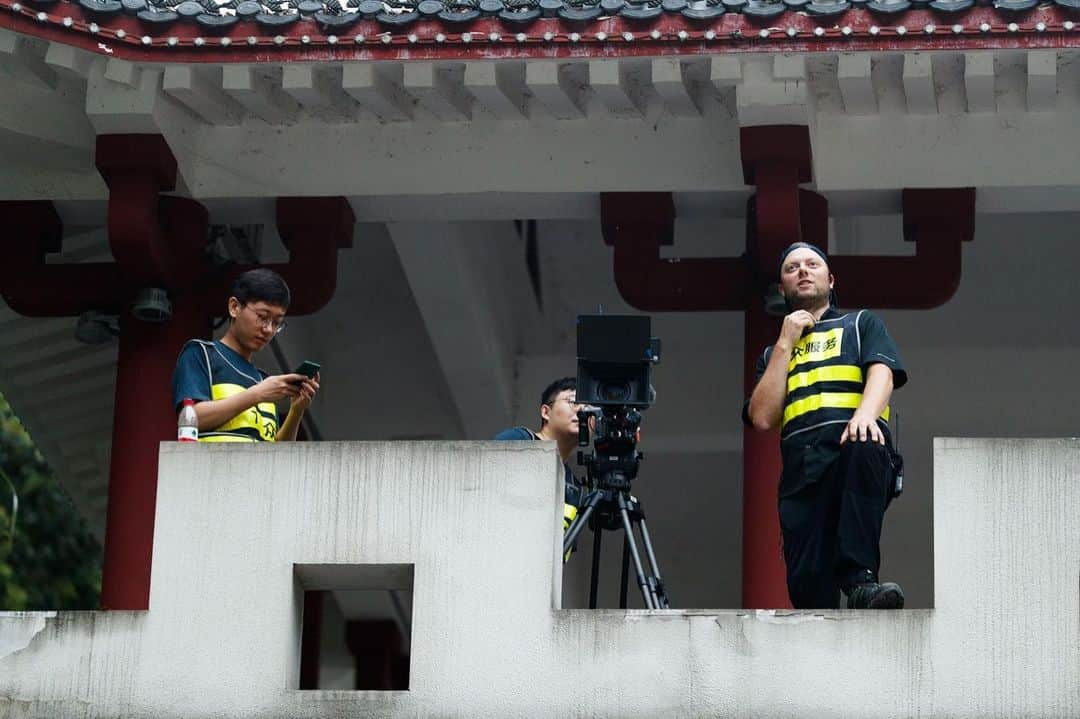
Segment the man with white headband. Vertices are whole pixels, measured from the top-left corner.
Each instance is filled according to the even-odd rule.
[[[890,394],[908,381],[895,344],[880,319],[869,311],[842,313],[835,308],[834,280],[824,251],[801,241],[790,246],[781,255],[780,288],[789,308],[775,344],[765,349],[757,364],[757,383],[744,410],[744,421],[761,431],[780,428],[783,469],[779,490],[779,511],[789,596],[795,608],[838,608],[840,590],[847,596],[847,608],[902,609],[905,596],[897,583],[879,583],[880,537],[885,509],[893,497],[900,459],[893,449],[888,423]]]

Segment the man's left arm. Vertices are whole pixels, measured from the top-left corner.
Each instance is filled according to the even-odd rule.
[[[885,445],[886,439],[877,420],[889,404],[892,392],[906,383],[907,375],[897,347],[880,318],[872,312],[863,310],[859,315],[856,326],[859,337],[860,363],[864,373],[864,387],[860,403],[841,436],[841,441],[873,441]]]
[[[305,379],[300,386],[300,394],[291,400],[288,413],[275,438],[276,441],[295,441],[298,433],[302,418],[319,388],[320,375],[317,373],[313,379]]]

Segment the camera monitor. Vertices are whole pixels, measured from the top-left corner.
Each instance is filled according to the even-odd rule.
[[[651,366],[659,361],[660,340],[651,337],[651,318],[647,316],[613,315],[579,315],[577,323],[577,356],[578,362],[577,399],[580,403],[601,406],[617,405],[644,408],[651,404],[653,395],[650,384]]]

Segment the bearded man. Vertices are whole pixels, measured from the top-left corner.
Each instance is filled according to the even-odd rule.
[[[779,489],[779,513],[789,596],[795,608],[838,608],[840,590],[846,595],[848,608],[902,609],[905,597],[899,584],[879,582],[880,538],[885,510],[893,496],[899,463],[888,427],[890,394],[908,381],[897,348],[879,317],[868,311],[842,312],[835,308],[834,282],[825,253],[813,245],[797,242],[781,253],[779,286],[789,308],[775,344],[765,349],[757,364],[757,383],[744,410],[744,422],[763,432],[780,427],[783,468]]]

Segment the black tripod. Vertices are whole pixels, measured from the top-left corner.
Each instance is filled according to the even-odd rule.
[[[670,606],[640,502],[629,493],[628,483],[626,489],[598,488],[587,494],[582,510],[574,520],[565,535],[563,551],[564,557],[587,524],[593,530],[594,536],[590,585],[589,608],[596,608],[601,544],[604,530],[622,529],[624,533],[619,608],[627,608],[627,593],[629,560],[633,560],[637,580],[646,609],[665,609]],[[635,524],[639,529],[651,571],[646,575],[634,533]]]

